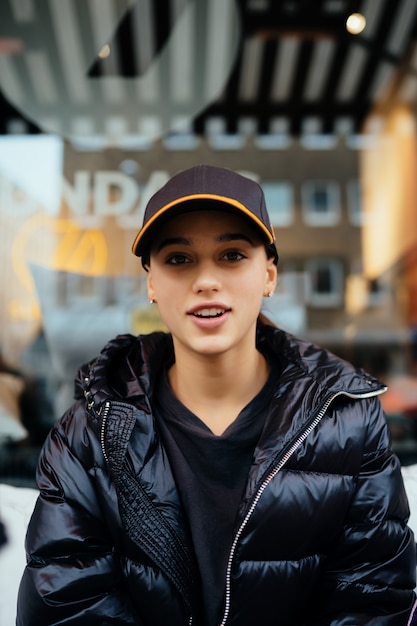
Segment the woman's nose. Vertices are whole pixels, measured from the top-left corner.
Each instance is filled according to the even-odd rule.
[[[193,286],[194,293],[209,292],[218,291],[221,285],[220,280],[218,274],[212,264],[206,263],[199,266],[197,270]]]

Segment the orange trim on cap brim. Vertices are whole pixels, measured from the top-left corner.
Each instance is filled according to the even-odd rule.
[[[266,227],[264,223],[243,204],[229,197],[212,194],[194,194],[178,198],[160,208],[148,221],[142,228],[137,235],[132,247],[132,251],[135,255],[138,246],[141,240],[148,230],[156,220],[174,206],[190,201],[194,200],[209,199],[222,202],[233,206],[242,212],[254,221],[267,236],[271,245],[276,239],[272,225],[271,228],[272,232]]]

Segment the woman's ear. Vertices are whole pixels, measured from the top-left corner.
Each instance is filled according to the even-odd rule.
[[[147,275],[147,286],[148,298],[150,302],[156,302],[155,293],[153,287],[152,276],[150,268],[150,266],[148,266]]]
[[[266,280],[264,293],[268,295],[272,295],[275,290],[277,281],[277,265],[272,257],[267,260]]]

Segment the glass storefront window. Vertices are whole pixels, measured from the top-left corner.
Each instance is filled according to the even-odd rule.
[[[302,3],[245,2],[222,0],[160,2],[116,0],[101,3],[52,0],[48,2],[6,0],[0,7],[0,125],[0,346],[4,375],[16,374],[29,385],[24,419],[4,424],[0,436],[15,460],[21,454],[21,478],[9,455],[0,468],[12,480],[33,481],[34,459],[47,431],[71,401],[73,377],[78,366],[95,355],[114,334],[165,329],[155,309],[147,303],[144,271],[130,251],[148,197],[174,173],[200,161],[226,166],[253,177],[263,186],[276,231],[280,256],[280,285],[266,312],[278,324],[322,344],[385,379],[405,398],[404,379],[411,389],[417,384],[417,180],[415,47],[416,11],[413,0],[398,3],[389,20],[383,3],[366,3],[366,29],[357,35],[345,34],[345,2],[321,3],[316,19],[300,14]],[[417,402],[394,403],[387,395],[387,412],[403,463],[417,458]]]

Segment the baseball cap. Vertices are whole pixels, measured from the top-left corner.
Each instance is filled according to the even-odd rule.
[[[143,223],[133,243],[132,252],[137,256],[142,258],[142,265],[148,259],[151,243],[158,228],[168,219],[180,213],[196,210],[225,210],[242,215],[250,220],[263,240],[267,244],[277,264],[278,254],[275,244],[276,237],[267,210],[263,191],[258,183],[230,169],[204,164],[199,164],[176,174],[150,198],[145,209]]]

